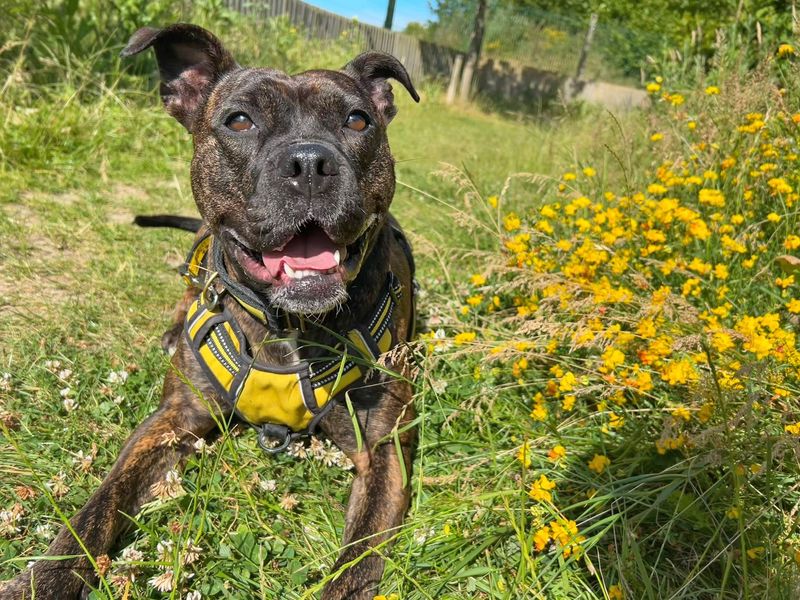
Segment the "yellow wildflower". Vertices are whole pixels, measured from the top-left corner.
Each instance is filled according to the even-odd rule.
[[[516,230],[520,228],[521,224],[521,220],[514,212],[506,214],[503,220],[504,227],[506,231],[511,232]]]
[[[606,371],[612,371],[625,362],[625,354],[612,346],[610,346],[602,353],[601,360]]]
[[[661,375],[662,379],[670,385],[686,384],[698,380],[698,375],[693,366],[687,359],[682,359],[669,362],[662,368]]]
[[[671,415],[677,420],[682,420],[686,422],[691,421],[691,414],[687,408],[680,406],[682,407],[677,407],[672,410]]]
[[[532,485],[528,493],[530,498],[537,501],[548,502],[552,502],[552,490],[556,488],[556,483],[548,479],[546,475],[542,474]]]
[[[486,277],[480,274],[473,274],[470,279],[472,284],[476,286],[481,286],[485,284],[486,282]]]
[[[609,600],[624,600],[624,594],[621,587],[617,583],[608,588],[608,594]]]
[[[536,551],[542,551],[546,547],[550,540],[550,530],[549,526],[545,525],[534,533],[533,540]]]
[[[480,305],[484,298],[482,294],[476,294],[478,295],[471,296],[466,299],[467,304],[470,306],[474,307]]]
[[[558,461],[566,456],[566,450],[564,446],[560,444],[558,444],[551,449],[548,454],[548,458],[554,461]]]
[[[726,517],[730,519],[734,520],[738,519],[741,515],[740,509],[736,506],[732,506],[726,510]]]
[[[593,458],[589,461],[588,465],[589,469],[593,471],[598,474],[602,474],[610,464],[611,462],[607,456],[595,454]]]
[[[475,332],[463,332],[458,334],[454,337],[454,341],[456,345],[460,345],[471,342],[475,340],[477,335]]]

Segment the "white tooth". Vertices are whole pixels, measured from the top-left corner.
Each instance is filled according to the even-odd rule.
[[[334,254],[334,258],[337,266],[338,265],[340,264],[340,251],[337,249]]]
[[[287,275],[291,278],[295,278],[296,277],[296,273],[289,265],[284,263],[284,270]]]

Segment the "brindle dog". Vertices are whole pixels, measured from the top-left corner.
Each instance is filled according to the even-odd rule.
[[[292,77],[273,69],[240,67],[214,34],[194,25],[178,24],[162,29],[143,28],[134,34],[122,54],[127,57],[154,48],[161,77],[161,94],[166,110],[191,132],[195,146],[190,175],[195,199],[204,221],[223,248],[228,277],[256,293],[269,306],[296,315],[313,315],[300,338],[311,343],[268,342],[277,336],[227,294],[220,300],[236,319],[257,359],[269,365],[287,365],[292,361],[313,359],[338,342],[329,330],[342,332],[368,320],[392,271],[404,289],[390,325],[395,342],[405,342],[414,320],[411,261],[388,211],[395,189],[394,166],[385,131],[396,111],[388,78],[398,80],[417,102],[419,98],[403,66],[393,56],[372,52],[361,54],[340,71],[313,70]],[[194,450],[197,438],[213,438],[217,423],[231,416],[233,407],[218,394],[200,368],[186,340],[181,336],[165,379],[160,407],[133,432],[105,480],[69,524],[79,539],[64,527],[48,549],[48,555],[72,558],[38,561],[0,590],[1,599],[65,600],[86,596],[98,579],[85,555],[101,556],[113,550],[131,515],[152,497],[151,488]],[[374,547],[385,543],[401,523],[409,501],[408,478],[415,438],[412,390],[408,381],[379,372],[365,385],[350,390],[364,444],[359,449],[353,423],[345,406],[336,400],[318,428],[349,456],[357,469],[345,517],[343,548],[322,595],[323,599],[372,599],[385,567]],[[320,255],[337,257],[335,268],[299,256],[306,268],[299,273],[275,256],[313,246]],[[390,439],[398,427],[403,461]],[[395,371],[404,371],[403,359],[395,358],[388,366]],[[184,375],[202,394],[202,400],[178,374]],[[175,435],[178,443],[162,443]]]

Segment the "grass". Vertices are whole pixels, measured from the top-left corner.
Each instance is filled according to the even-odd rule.
[[[62,514],[68,516],[79,508],[109,468],[126,436],[157,404],[166,363],[158,344],[182,285],[175,273],[191,240],[186,233],[138,230],[130,225],[134,214],[157,212],[195,213],[188,180],[190,137],[160,109],[156,95],[124,89],[121,82],[103,92],[58,88],[39,94],[36,88],[13,89],[1,103],[6,123],[1,146],[5,184],[0,192],[1,269],[0,299],[4,325],[0,372],[9,373],[0,395],[3,418],[1,505],[8,523],[0,542],[2,577],[10,576],[45,547]],[[202,548],[202,558],[190,568],[194,577],[181,585],[212,597],[240,597],[245,593],[268,598],[302,598],[319,589],[337,552],[351,474],[311,458],[263,456],[250,433],[227,437],[187,466],[181,499],[151,505],[134,519],[134,530],[123,543],[143,551],[129,598],[162,597],[147,581],[177,559],[179,549],[191,538]],[[514,542],[498,532],[476,545],[468,539],[453,540],[442,531],[466,520],[477,531],[483,522],[497,523],[496,501],[510,502],[515,493],[490,491],[508,472],[508,442],[502,413],[476,426],[469,406],[475,389],[457,368],[425,375],[418,399],[421,439],[415,470],[413,505],[388,565],[385,589],[409,597],[456,598],[482,590],[495,595],[495,564],[514,552]],[[475,188],[489,192],[502,186],[509,172],[548,172],[589,138],[576,123],[539,124],[442,106],[437,88],[424,86],[420,105],[400,97],[400,114],[390,128],[399,182],[394,210],[410,233],[420,261],[420,278],[427,297],[421,310],[432,323],[442,319],[441,309],[455,301],[451,260],[465,259],[486,240],[453,222],[454,208],[464,207],[463,194],[451,179],[437,174],[444,160],[470,172]],[[300,503],[290,511],[280,505],[289,495]],[[157,545],[173,539],[175,550],[159,553]],[[128,374],[124,383],[110,383],[120,371]]]
[[[389,130],[399,178],[394,210],[411,236],[419,262],[423,338],[416,401],[421,439],[414,466],[412,506],[387,563],[382,594],[403,598],[682,599],[795,598],[798,590],[798,431],[797,283],[789,281],[797,227],[797,73],[788,54],[742,82],[717,73],[720,97],[662,82],[650,110],[622,119],[589,109],[531,122],[442,105],[437,87],[425,85],[419,106],[397,91],[400,113]],[[0,471],[0,579],[11,576],[45,549],[61,519],[80,507],[108,470],[126,436],[157,404],[166,361],[158,342],[183,286],[174,272],[191,241],[187,233],[138,230],[129,224],[136,213],[194,211],[188,180],[191,139],[127,73],[92,82],[90,71],[70,74],[66,86],[29,80],[24,61],[11,67],[0,100],[4,128],[0,129],[0,319]],[[311,598],[322,588],[337,553],[351,476],[335,449],[320,441],[294,455],[264,457],[250,431],[233,431],[188,462],[177,498],[157,501],[131,517],[132,526],[94,598],[164,598],[153,583],[169,569],[179,573],[172,598],[197,590],[205,598]],[[270,58],[286,68],[325,55],[323,47],[307,50],[285,24],[272,24],[284,46]],[[335,46],[328,59],[341,65],[344,47]],[[186,564],[187,547],[200,547],[198,559]],[[238,42],[255,54],[253,40],[243,33]]]

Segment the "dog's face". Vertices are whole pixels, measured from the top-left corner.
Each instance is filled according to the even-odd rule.
[[[415,100],[419,99],[402,65],[388,54],[364,53],[339,71],[310,71],[292,77],[275,70],[240,68],[216,38],[201,27],[180,24],[161,30],[143,29],[134,34],[122,55],[132,55],[154,46],[162,78],[161,92],[167,110],[193,134],[195,151],[192,166],[192,188],[200,212],[224,246],[230,265],[247,285],[277,307],[299,314],[324,313],[347,301],[347,285],[355,278],[388,211],[394,191],[394,168],[385,130],[396,111],[388,78],[400,80]]]

